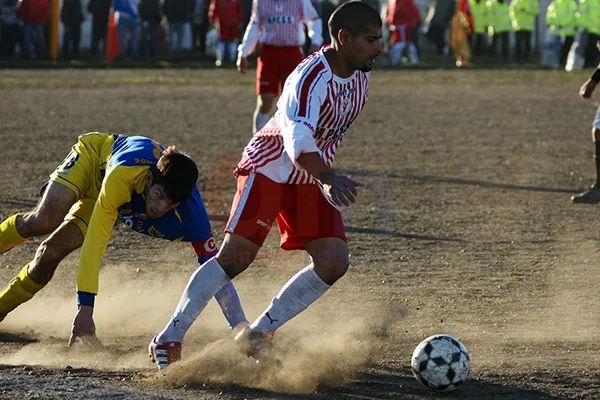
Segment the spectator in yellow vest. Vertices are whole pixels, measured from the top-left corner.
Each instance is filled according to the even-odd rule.
[[[554,32],[557,35],[561,36],[560,62],[563,66],[566,62],[567,56],[572,44],[573,44],[576,27],[576,21],[577,3],[573,0],[553,0],[549,5],[546,12],[546,22],[547,28]]]
[[[481,55],[485,44],[487,31],[489,23],[488,9],[484,0],[469,0],[469,6],[473,15],[474,29],[474,37],[472,43],[473,54],[477,56]]]
[[[517,62],[523,63],[527,61],[531,52],[531,37],[535,22],[535,18],[539,13],[539,4],[538,0],[512,0],[509,6],[509,14],[513,30],[515,31],[516,37],[515,55]]]
[[[509,11],[508,4],[503,0],[488,0],[487,5],[490,24],[488,33],[492,38],[492,44],[490,50],[490,55],[494,57],[498,49],[498,44],[501,42],[502,55],[505,61],[509,62],[509,50],[510,42],[509,33],[511,30],[511,21],[509,15]]]
[[[595,43],[600,39],[600,0],[580,0],[577,14],[576,15],[577,26],[579,30],[587,31],[588,35],[588,41],[585,50],[585,62],[584,67],[595,67],[598,63],[598,54]]]

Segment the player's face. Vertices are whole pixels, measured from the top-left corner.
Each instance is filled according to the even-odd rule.
[[[147,215],[151,218],[159,218],[164,215],[171,210],[177,207],[181,203],[174,203],[166,196],[163,185],[153,184],[155,185],[147,185],[146,196],[146,211]]]
[[[382,33],[381,27],[374,26],[370,26],[362,33],[357,36],[352,38],[351,45],[352,64],[355,69],[365,72],[371,71],[377,56],[383,52],[381,43]]]

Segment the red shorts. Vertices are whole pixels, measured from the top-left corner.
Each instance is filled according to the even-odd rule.
[[[287,78],[296,67],[304,58],[301,47],[282,47],[262,44],[257,66],[257,84],[256,89],[257,95],[268,93],[272,93],[276,96],[278,96],[284,83]]]
[[[262,246],[273,224],[276,220],[280,233],[280,245],[285,250],[295,250],[304,249],[305,242],[321,238],[336,237],[346,241],[346,237],[341,212],[328,201],[317,184],[281,184],[273,181],[262,174],[251,173],[246,176],[239,176],[237,182],[237,191],[234,198],[230,215],[225,232],[236,234]]]

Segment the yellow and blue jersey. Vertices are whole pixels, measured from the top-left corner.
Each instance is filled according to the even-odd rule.
[[[207,212],[197,187],[193,190],[192,195],[175,208],[159,218],[154,219],[147,217],[144,193],[146,179],[151,167],[156,164],[164,148],[158,143],[146,137],[138,136],[109,135],[100,133],[90,133],[80,137],[72,152],[51,176],[52,180],[71,188],[74,192],[79,194],[79,200],[70,211],[68,218],[82,227],[85,237],[81,251],[77,277],[78,305],[94,305],[94,296],[98,291],[98,278],[100,266],[117,219],[119,219],[132,229],[139,233],[172,241],[182,241],[191,242],[199,262],[203,262],[217,252]]]

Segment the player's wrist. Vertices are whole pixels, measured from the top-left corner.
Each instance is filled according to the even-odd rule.
[[[82,306],[94,308],[95,298],[95,294],[87,292],[79,291],[77,293],[77,304],[80,308]]]
[[[94,307],[87,306],[81,305],[79,307],[78,305],[78,310],[82,313],[89,315],[93,315],[93,313]]]
[[[334,171],[326,171],[324,172],[320,172],[317,177],[317,178],[321,184],[332,185],[333,182],[336,175]]]

